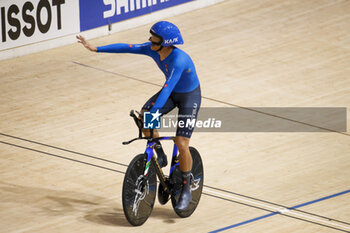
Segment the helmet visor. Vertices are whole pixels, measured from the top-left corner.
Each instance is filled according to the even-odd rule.
[[[162,44],[164,40],[161,36],[157,34],[152,30],[150,30],[151,35],[156,37],[160,39],[160,41],[158,42],[153,42],[150,37],[149,42],[150,40],[152,44],[157,45],[161,45]]]

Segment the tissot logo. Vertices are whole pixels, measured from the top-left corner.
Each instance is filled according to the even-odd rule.
[[[175,37],[177,38],[166,40],[163,42],[166,44],[171,44],[177,42],[178,42],[178,37]]]
[[[41,0],[36,3],[31,3],[34,1],[27,1],[22,3],[12,4],[7,7],[2,6],[0,12],[1,24],[1,28],[2,42],[6,42],[8,40],[16,40],[23,34],[27,37],[31,37],[37,29],[43,34],[47,33],[51,28],[56,27],[56,30],[61,30],[62,26],[61,7],[65,2],[65,0]]]

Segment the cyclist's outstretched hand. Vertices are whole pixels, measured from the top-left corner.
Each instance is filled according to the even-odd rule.
[[[80,35],[77,35],[76,38],[78,39],[78,43],[80,43],[87,49],[91,51],[92,51],[96,52],[97,50],[97,48],[86,41],[84,37]]]

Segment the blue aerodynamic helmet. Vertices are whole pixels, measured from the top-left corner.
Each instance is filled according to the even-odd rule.
[[[163,40],[162,41],[161,45],[165,47],[167,46],[171,46],[177,44],[183,44],[184,42],[182,37],[180,31],[177,26],[169,22],[165,21],[161,21],[156,23],[155,23],[150,30],[150,33],[161,38]]]

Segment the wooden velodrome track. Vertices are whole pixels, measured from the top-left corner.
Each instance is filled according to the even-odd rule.
[[[79,43],[51,50],[0,62],[0,232],[206,232],[223,230],[229,232],[350,232],[350,136],[349,132],[306,133],[194,133],[191,143],[200,150],[205,166],[205,184],[201,201],[195,213],[188,219],[178,219],[170,204],[163,206],[156,202],[152,215],[143,226],[136,228],[130,226],[123,216],[121,194],[122,183],[126,166],[134,156],[144,150],[144,141],[122,147],[121,142],[136,137],[136,128],[128,114],[130,109],[139,109],[150,96],[157,91],[164,80],[163,76],[150,58],[134,55],[96,54],[86,51]],[[200,78],[203,96],[202,107],[350,107],[350,0],[295,0],[291,1],[273,0],[252,1],[240,0],[227,0],[219,4],[167,19],[180,26],[186,45],[180,46],[192,56]],[[139,43],[147,40],[150,25],[137,28],[90,41],[97,46],[119,42]]]

